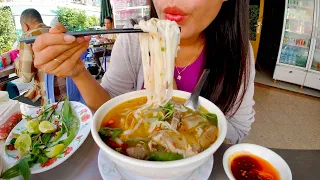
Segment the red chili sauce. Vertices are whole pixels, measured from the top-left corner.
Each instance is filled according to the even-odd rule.
[[[233,175],[236,180],[280,180],[280,177],[278,172],[270,163],[263,159],[257,156],[250,154],[240,154],[233,158],[231,162],[231,170]]]

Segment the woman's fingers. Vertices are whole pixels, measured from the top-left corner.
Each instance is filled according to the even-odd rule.
[[[54,70],[52,71],[52,75],[53,74],[60,77],[70,77],[74,76],[84,69],[84,65],[79,58],[87,48],[87,45],[86,45],[82,47],[72,56],[72,57],[66,60],[59,66]]]
[[[50,28],[49,33],[55,34],[59,33],[63,33],[67,32],[67,30],[63,24],[59,23],[57,23],[54,27]]]
[[[54,57],[49,61],[40,66],[40,68],[44,70],[46,72],[50,72],[52,71],[62,64],[64,61],[69,60],[71,59],[74,54],[85,46],[87,45],[84,42],[83,44],[79,44],[71,49],[69,49],[61,53],[59,56],[55,57]],[[81,55],[80,53],[80,55],[79,58]]]
[[[34,52],[35,58],[34,62],[34,66],[38,68],[39,67],[51,61],[62,54],[66,54],[70,56],[74,53],[72,50],[74,47],[81,46],[81,44],[76,43],[78,42],[73,42],[72,44],[68,45],[55,45],[49,46],[38,52]]]
[[[36,52],[42,51],[44,49],[49,46],[60,45],[64,45],[71,44],[77,39],[73,36],[61,33],[60,34],[56,34],[44,33],[37,37],[34,44],[33,45],[33,51]]]

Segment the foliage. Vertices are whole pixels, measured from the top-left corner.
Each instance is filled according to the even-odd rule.
[[[97,17],[95,16],[89,16],[87,19],[87,27],[90,27],[99,25],[99,21]]]
[[[0,7],[0,53],[6,52],[6,51],[10,50],[16,39],[16,34],[14,22],[10,7]]]
[[[257,21],[259,17],[259,7],[260,9],[259,5],[250,5],[249,12],[249,17],[250,33],[250,40],[256,40],[256,27]]]
[[[66,26],[68,30],[76,31],[83,30],[89,27],[99,25],[99,22],[97,17],[93,16],[87,16],[85,10],[81,10],[64,7],[60,7],[57,9],[59,9],[57,13],[59,22],[65,25],[67,25]]]

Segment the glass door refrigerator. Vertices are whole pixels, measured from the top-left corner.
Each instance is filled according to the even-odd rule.
[[[313,39],[314,43],[313,44],[312,50],[313,49],[311,56],[309,66],[308,64],[308,69],[304,85],[305,86],[316,89],[320,90],[320,26],[319,28],[320,24],[320,0],[316,0],[316,7],[315,5],[316,11],[316,24],[314,28]]]
[[[281,40],[280,48],[276,65],[273,77],[274,81],[279,80],[296,84],[303,86],[307,73],[310,61],[312,57],[313,48],[315,44],[313,33],[317,23],[316,22],[317,8],[315,8],[316,3],[315,0],[286,0],[283,32]]]
[[[129,26],[130,20],[131,19],[137,20],[138,21],[144,17],[148,17],[150,15],[150,11],[149,0],[111,0],[111,4],[113,9],[114,19],[114,24],[115,28],[123,28],[127,26]]]

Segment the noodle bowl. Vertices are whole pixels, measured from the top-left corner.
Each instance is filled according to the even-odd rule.
[[[142,34],[140,38],[146,90],[127,93],[112,99],[99,108],[95,115],[92,127],[92,135],[98,145],[107,155],[110,159],[123,168],[140,175],[153,178],[165,178],[181,176],[188,173],[207,161],[209,157],[213,154],[222,143],[226,135],[227,127],[225,118],[222,112],[213,104],[200,96],[199,101],[202,108],[198,111],[193,111],[183,106],[183,101],[189,97],[191,93],[173,90],[172,86],[173,82],[173,75],[174,61],[178,47],[180,36],[180,32],[178,27],[175,23],[168,21],[160,21],[153,18],[147,22],[140,22],[139,27],[148,33]],[[167,161],[165,162],[153,162],[155,161]]]

